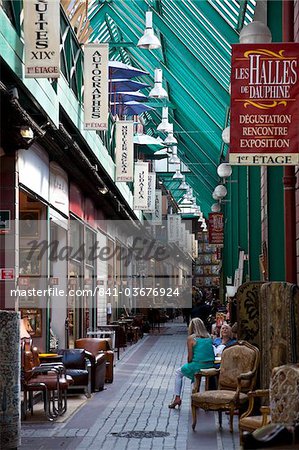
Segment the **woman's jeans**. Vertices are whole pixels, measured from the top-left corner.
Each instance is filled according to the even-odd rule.
[[[175,382],[174,395],[179,396],[181,396],[182,387],[183,379],[184,376],[182,372],[181,373],[181,368],[180,368],[176,370],[175,377]]]
[[[181,395],[183,380],[184,375],[183,374],[181,371],[181,368],[180,368],[176,370],[175,375],[175,380],[174,395],[178,396],[182,396]],[[209,390],[216,390],[217,388],[217,386],[216,377],[214,376],[209,378]]]

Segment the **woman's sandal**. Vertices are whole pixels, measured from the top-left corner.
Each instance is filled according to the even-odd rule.
[[[167,406],[171,409],[175,409],[177,405],[179,409],[181,405],[181,399],[178,400],[171,401],[173,402],[171,403]]]

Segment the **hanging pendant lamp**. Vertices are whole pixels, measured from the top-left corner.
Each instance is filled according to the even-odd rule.
[[[167,91],[163,88],[162,84],[162,80],[163,74],[162,69],[155,69],[154,82],[154,86],[150,92],[148,97],[162,99],[167,99],[168,97]]]
[[[163,107],[162,110],[162,120],[160,124],[158,125],[157,130],[163,132],[168,132],[173,130],[172,126],[173,125],[169,123],[168,118],[168,107]]]
[[[150,11],[146,12],[146,27],[143,35],[139,40],[137,44],[138,48],[144,49],[151,50],[160,48],[161,46],[160,40],[158,38],[154,33],[153,27],[152,24],[152,13],[153,12]]]

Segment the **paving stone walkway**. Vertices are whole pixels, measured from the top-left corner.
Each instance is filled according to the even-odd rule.
[[[186,327],[181,321],[167,323],[158,334],[157,330],[130,347],[123,353],[115,368],[115,379],[113,384],[107,384],[105,390],[95,394],[65,423],[22,424],[22,449],[27,450],[85,449],[94,450],[161,450],[165,449],[184,450],[239,450],[238,433],[230,434],[227,415],[223,417],[223,431],[218,430],[216,413],[199,411],[196,431],[192,432],[190,405],[191,385],[188,379],[184,384],[183,401],[180,410],[169,410],[168,405],[173,395],[174,371],[186,361],[186,342],[187,332]],[[235,419],[235,429],[237,430],[237,420]]]

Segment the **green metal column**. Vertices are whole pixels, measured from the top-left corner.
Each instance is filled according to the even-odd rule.
[[[239,216],[240,212],[239,211],[240,207],[239,200],[239,167],[235,166],[233,170],[233,174],[231,179],[235,179],[238,181],[235,183],[231,183],[231,201],[232,207],[231,205],[232,235],[232,255],[233,277],[235,272],[238,267],[239,259]]]
[[[248,211],[248,220],[249,228],[248,232],[249,258],[249,279],[252,281],[260,281],[259,255],[261,254],[261,172],[260,167],[248,167],[248,194],[249,198]]]
[[[283,186],[282,180],[283,176],[283,167],[272,167],[268,169],[268,183],[267,187],[268,195],[268,253],[269,281],[281,281],[285,280],[284,242],[284,217],[283,213],[284,209]]]
[[[284,214],[283,181],[282,183],[283,173],[283,167],[268,167],[267,174],[268,183],[267,187],[268,195],[267,201],[268,213],[268,255],[269,277],[269,281],[280,281],[285,279],[284,244]],[[282,42],[282,0],[269,0],[267,3],[267,24],[271,31],[273,42]]]
[[[223,203],[224,207],[223,206],[224,220],[224,236],[223,259],[222,264],[223,262],[223,282],[224,290],[227,283],[227,277],[233,277],[232,249],[232,213],[231,190],[231,185],[227,183],[227,189],[228,193],[226,198],[227,202]]]
[[[248,173],[247,167],[243,167],[239,166],[238,169],[237,187],[238,193],[238,203],[239,207],[238,222],[238,250],[243,250],[245,254],[248,254],[248,192],[247,171]],[[244,260],[243,275],[243,281],[247,280],[248,270],[248,262]]]

